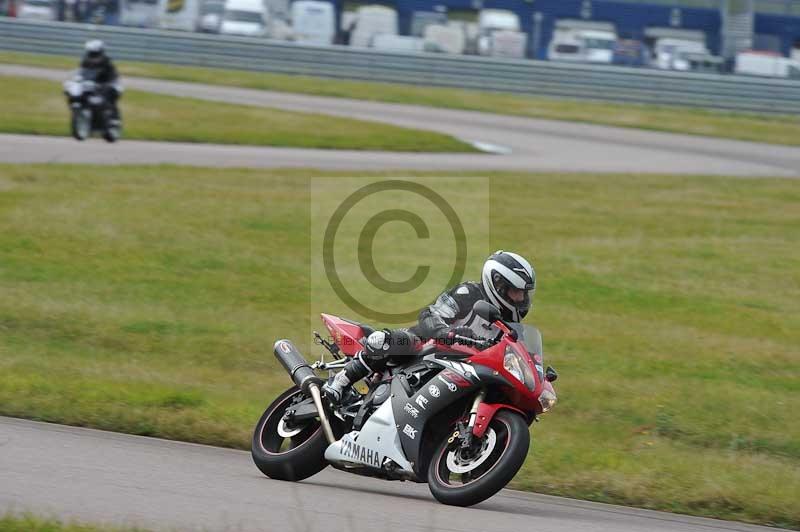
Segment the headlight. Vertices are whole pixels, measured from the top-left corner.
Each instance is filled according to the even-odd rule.
[[[539,397],[539,401],[542,407],[542,413],[549,411],[555,404],[557,400],[556,395],[552,392],[548,390],[544,390]]]
[[[515,351],[512,346],[507,346],[504,358],[504,368],[531,391],[535,390],[536,382],[532,370],[528,362]]]

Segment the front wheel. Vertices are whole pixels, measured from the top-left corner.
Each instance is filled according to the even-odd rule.
[[[77,108],[72,110],[71,128],[72,136],[77,140],[82,141],[89,137],[91,130],[91,114],[88,110]]]
[[[118,125],[111,125],[106,128],[103,134],[103,138],[110,143],[116,142],[120,137],[120,129]]]
[[[318,473],[328,465],[324,457],[324,453],[328,443],[318,419],[314,419],[299,427],[287,427],[283,419],[285,413],[290,407],[307,398],[298,387],[294,386],[279,396],[264,412],[255,428],[252,440],[251,452],[254,462],[261,472],[271,478],[280,480],[299,481]]]
[[[121,120],[114,112],[107,110],[105,114],[103,137],[107,142],[112,143],[117,141],[121,135]]]
[[[501,410],[495,415],[481,440],[475,440],[469,449],[462,449],[459,438],[449,438],[444,440],[437,449],[429,466],[427,478],[430,491],[437,500],[445,504],[459,506],[471,506],[489,498],[498,492],[510,482],[522,466],[527,456],[530,443],[530,434],[527,424],[519,414],[506,410]]]

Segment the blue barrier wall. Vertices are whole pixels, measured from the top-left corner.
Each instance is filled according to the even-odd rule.
[[[755,21],[755,33],[776,36],[780,39],[781,45],[781,53],[788,56],[791,51],[793,44],[800,39],[800,17],[766,14],[757,14]]]
[[[406,34],[410,32],[413,11],[430,11],[435,9],[460,10],[478,10],[482,8],[508,9],[516,13],[520,18],[522,30],[529,34],[529,56],[545,60],[547,46],[553,35],[556,20],[565,18],[594,20],[613,23],[621,37],[643,40],[646,27],[674,27],[678,29],[700,30],[706,33],[706,45],[713,54],[720,53],[722,19],[718,9],[680,6],[677,0],[675,5],[617,2],[605,0],[401,0],[396,0],[401,34]],[[755,19],[755,33],[777,36],[781,44],[781,51],[788,56],[794,43],[800,39],[800,17],[787,15],[757,13]],[[540,12],[542,17],[538,35],[538,49],[533,38],[534,12]]]

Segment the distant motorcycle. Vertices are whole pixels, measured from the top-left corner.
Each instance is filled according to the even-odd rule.
[[[73,78],[64,82],[63,86],[71,112],[71,132],[73,137],[78,140],[84,140],[91,136],[92,132],[99,132],[107,142],[115,142],[121,137],[121,120],[115,117],[112,107],[104,91],[104,86],[94,81],[94,72],[88,69],[81,69]]]
[[[440,345],[431,340],[409,364],[372,375],[366,395],[358,393],[340,405],[333,405],[320,393],[322,381],[313,370],[338,370],[363,347],[362,342],[371,331],[371,327],[323,313],[322,318],[335,343],[316,337],[337,359],[342,351],[347,357],[329,363],[317,362],[310,366],[289,340],[276,341],[274,353],[296,384],[267,407],[253,433],[252,456],[258,468],[270,478],[297,481],[312,476],[328,465],[355,474],[385,479],[427,482],[434,497],[442,503],[459,506],[474,505],[494,495],[514,477],[526,459],[530,442],[529,425],[553,406],[557,399],[552,384],[558,376],[551,367],[543,368],[541,334],[532,326],[504,322],[498,309],[481,300],[473,307],[476,314],[499,330],[498,337],[486,340],[455,336],[458,344]]]

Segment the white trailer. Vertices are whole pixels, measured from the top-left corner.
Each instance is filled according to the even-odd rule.
[[[479,55],[489,56],[495,55],[494,37],[494,33],[503,32],[519,33],[520,29],[520,21],[518,16],[513,12],[509,10],[495,9],[483,9],[479,12],[478,19],[478,27],[477,50]],[[503,40],[509,40],[507,37]]]
[[[159,25],[162,29],[186,31],[197,31],[200,19],[200,0],[160,0],[160,12]]]
[[[463,27],[459,25],[429,25],[425,27],[423,36],[426,42],[431,43],[434,48],[441,52],[451,54],[463,54],[466,46],[466,35]]]
[[[311,44],[329,45],[333,43],[336,33],[334,8],[332,3],[318,0],[296,0],[291,7],[292,34],[295,41]]]
[[[770,77],[800,79],[800,60],[792,59],[776,54],[760,52],[743,52],[736,55],[735,73],[741,74]]]
[[[162,12],[162,6],[160,0],[121,0],[120,7],[120,24],[126,26],[149,28],[155,28],[159,26]]]
[[[613,53],[618,38],[614,25],[609,23],[568,19],[557,20],[553,37],[548,46],[548,60],[563,61],[608,64],[613,63]]]
[[[350,45],[356,47],[367,47],[371,46],[374,37],[381,34],[398,35],[398,19],[396,10],[385,6],[374,5],[360,7],[356,13],[356,24],[350,38]]]

